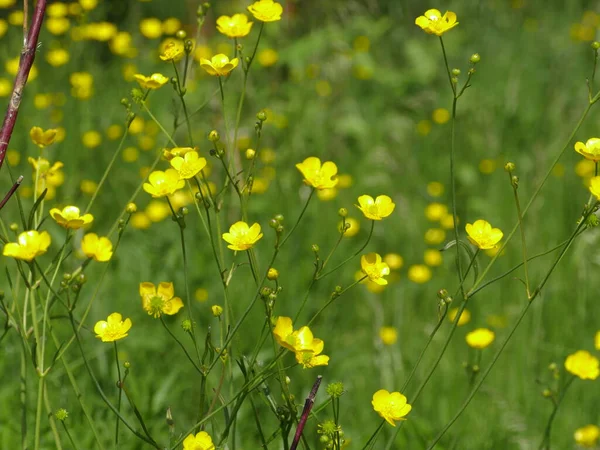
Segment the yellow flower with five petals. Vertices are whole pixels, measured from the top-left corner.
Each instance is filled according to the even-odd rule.
[[[381,220],[384,218],[389,216],[395,209],[395,205],[390,197],[386,195],[379,195],[374,199],[368,195],[363,195],[358,198],[359,205],[355,205],[363,212],[366,218],[373,220]]]
[[[589,160],[596,162],[600,161],[600,138],[593,137],[589,139],[584,143],[582,142],[577,142],[574,146],[575,151],[576,151]]]
[[[191,179],[201,171],[203,170],[207,163],[206,159],[204,157],[200,157],[196,151],[191,151],[182,156],[175,156],[170,161],[171,166],[178,172],[180,180]]]
[[[600,363],[597,357],[584,350],[580,350],[568,356],[565,361],[565,367],[568,372],[584,380],[588,379],[593,380],[597,379],[600,374]]]
[[[441,36],[447,31],[458,25],[456,14],[454,12],[448,11],[442,15],[440,11],[436,9],[430,9],[425,12],[423,16],[419,16],[415,21],[415,24],[422,28],[426,33]]]
[[[184,306],[182,301],[179,297],[175,297],[173,282],[160,282],[157,289],[152,282],[142,282],[139,286],[139,291],[142,301],[142,308],[155,318],[159,318],[162,314],[170,315],[174,315]]]
[[[254,18],[263,22],[270,22],[277,21],[281,20],[281,16],[283,11],[282,5],[272,0],[260,0],[247,7],[248,11],[254,16]]]
[[[30,137],[35,145],[36,144],[39,148],[43,148],[50,145],[55,142],[58,130],[52,129],[44,130],[39,127],[35,126],[30,129]]]
[[[469,241],[480,249],[485,250],[495,248],[498,243],[503,237],[503,232],[497,228],[493,228],[489,222],[480,219],[471,224],[467,223],[465,228],[468,235]]]
[[[132,321],[128,318],[123,321],[121,314],[115,312],[109,315],[106,321],[98,321],[93,328],[97,338],[101,339],[104,342],[113,342],[122,339],[128,335],[128,332],[132,325]]]
[[[134,78],[139,84],[142,88],[147,89],[155,90],[161,87],[166,84],[169,80],[169,78],[164,76],[160,73],[154,73],[149,76],[145,76],[142,74],[135,74]]]
[[[223,233],[222,236],[223,240],[230,244],[227,248],[237,251],[244,251],[253,247],[255,243],[263,237],[263,233],[261,231],[261,227],[258,223],[254,223],[252,226],[248,226],[247,222],[239,221],[230,226],[228,233]]]
[[[376,412],[392,426],[396,426],[395,422],[397,421],[406,420],[405,417],[411,410],[412,406],[407,403],[407,398],[399,392],[392,392],[382,389],[373,394],[372,405],[375,412]]]
[[[215,450],[215,446],[210,435],[206,431],[201,431],[195,435],[191,434],[186,437],[183,442],[183,450]]]
[[[83,253],[89,258],[93,258],[95,261],[102,262],[106,262],[111,259],[113,252],[113,247],[111,241],[106,237],[98,237],[98,235],[94,233],[88,233],[83,237],[81,245]]]
[[[226,55],[222,54],[217,54],[211,58],[211,60],[200,58],[200,65],[209,75],[214,76],[225,76],[229,74],[232,70],[236,68],[239,62],[238,58],[234,58],[230,60]]]
[[[94,220],[93,216],[89,213],[82,215],[79,208],[75,206],[66,206],[61,210],[57,208],[52,208],[49,213],[54,220],[61,226],[68,229],[77,229],[90,224]]]
[[[158,198],[172,195],[178,190],[184,187],[185,181],[179,177],[179,173],[174,169],[170,168],[165,171],[153,171],[148,178],[148,183],[143,183],[143,189],[153,197]]]
[[[41,232],[41,233],[35,230],[20,232],[16,243],[6,243],[3,249],[3,255],[26,261],[31,261],[36,257],[45,254],[51,242],[51,236],[45,231]]]
[[[164,47],[163,52],[159,56],[161,60],[166,61],[175,61],[179,59],[183,56],[184,52],[184,45],[182,41],[176,40],[169,40]]]
[[[219,32],[231,38],[238,38],[247,36],[252,28],[253,22],[250,22],[245,14],[234,14],[232,17],[224,15],[219,17],[216,22],[217,28]]]
[[[388,281],[384,277],[390,274],[390,270],[389,265],[382,261],[382,257],[376,253],[369,253],[361,256],[361,271],[367,276],[369,280],[379,285],[387,285]]]
[[[321,164],[321,160],[316,157],[308,157],[301,163],[296,164],[296,168],[301,172],[304,177],[304,183],[315,188],[317,190],[330,189],[336,186],[339,181],[337,175],[338,169],[335,163],[328,161]]]

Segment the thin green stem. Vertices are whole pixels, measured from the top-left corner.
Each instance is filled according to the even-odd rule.
[[[543,438],[537,450],[550,450],[551,437],[551,433],[553,422],[555,418],[559,408],[569,388],[575,379],[575,376],[571,376],[563,388],[559,397],[555,403],[554,401],[554,407],[552,412],[549,418],[545,429]]]
[[[203,371],[200,368],[195,362],[192,358],[183,344],[172,332],[168,327],[164,321],[163,317],[161,315],[160,319],[161,323],[168,333],[177,343],[182,349],[187,358],[199,374],[203,375]]]
[[[292,228],[285,238],[283,239],[279,245],[279,248],[281,248],[291,236],[299,224],[306,211],[309,204],[315,192],[315,189],[313,188],[310,193],[304,206],[301,212]]]
[[[378,436],[386,422],[387,421],[383,420],[382,421],[374,432],[369,439],[362,448],[362,450],[367,450],[371,449],[374,445]]]
[[[527,252],[525,232],[523,223],[522,212],[519,198],[518,193],[518,180],[513,180],[512,172],[509,171],[508,174],[509,178],[512,188],[514,196],[516,208],[517,208],[518,224],[520,230],[523,261],[523,264],[525,276],[525,281],[527,297],[530,298],[530,291],[529,274],[527,264]]]
[[[117,411],[120,413],[121,402],[122,398],[122,380],[121,376],[120,365],[118,355],[117,341],[114,341],[114,345],[115,361],[117,369],[118,376],[118,380],[117,385],[119,390],[118,392]],[[116,417],[115,430],[115,445],[118,449],[119,427],[119,419],[120,418]]]

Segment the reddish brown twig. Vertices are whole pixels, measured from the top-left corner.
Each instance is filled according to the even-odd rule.
[[[317,392],[321,383],[322,377],[323,376],[319,375],[312,388],[309,395],[305,401],[305,403],[292,444],[289,450],[296,450],[296,449],[301,437],[309,415],[314,403]]]

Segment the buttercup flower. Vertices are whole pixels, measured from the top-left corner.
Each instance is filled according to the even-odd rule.
[[[220,317],[221,316],[223,312],[223,308],[219,305],[214,305],[210,307],[214,317]]]
[[[470,322],[471,318],[471,314],[469,310],[465,309],[464,309],[460,316],[459,320],[458,321],[457,326],[461,326],[466,324]],[[450,322],[454,322],[455,318],[456,320],[456,315],[458,314],[459,308],[453,308],[448,311],[448,318]]]
[[[78,229],[91,223],[94,219],[92,215],[88,213],[81,216],[79,208],[75,206],[66,206],[61,210],[57,208],[52,208],[49,213],[54,220],[63,227],[69,229]]]
[[[36,144],[39,148],[43,148],[54,143],[57,135],[57,129],[52,129],[44,130],[39,127],[35,126],[30,129],[30,137],[35,145]]]
[[[377,196],[375,200],[370,195],[363,195],[358,198],[359,205],[355,205],[363,212],[366,218],[373,220],[381,220],[386,217],[387,217],[394,211],[395,205],[390,197],[386,195]]]
[[[577,444],[584,447],[588,448],[595,447],[600,437],[600,429],[597,425],[590,424],[583,427],[577,429],[574,433],[574,439]]]
[[[238,221],[231,226],[228,233],[223,233],[222,237],[228,244],[229,242],[228,248],[236,251],[242,251],[250,249],[255,243],[263,237],[260,225],[256,223],[249,227],[247,223],[242,221]]]
[[[215,450],[215,446],[213,443],[212,439],[208,433],[203,431],[195,435],[191,434],[186,437],[183,442],[183,450]]]
[[[6,243],[3,249],[3,255],[26,261],[30,261],[46,252],[51,242],[51,237],[46,231],[40,232],[33,230],[20,233],[17,239],[17,243]]]
[[[165,46],[163,52],[159,56],[161,60],[166,61],[170,61],[179,59],[184,53],[184,45],[181,41],[177,40],[170,40]]]
[[[60,170],[64,165],[62,162],[58,161],[50,165],[50,162],[44,158],[36,158],[28,157],[28,161],[31,165],[33,169],[33,175],[34,181],[37,173],[37,177],[41,180],[45,180],[50,186],[60,186],[64,180],[64,173]]]
[[[407,398],[399,392],[393,392],[391,393],[383,389],[378,391],[373,395],[372,402],[373,409],[376,412],[392,426],[396,426],[395,421],[405,420],[405,416],[411,411],[412,407],[411,405],[407,403]]]
[[[155,73],[149,76],[145,76],[141,74],[135,74],[134,78],[139,84],[142,88],[155,90],[161,87],[166,84],[170,79],[159,73]]]
[[[294,351],[295,340],[296,338],[294,334],[292,319],[288,317],[280,316],[277,319],[275,327],[273,331],[274,336],[278,344],[285,348],[289,350]]]
[[[423,16],[419,16],[415,21],[415,24],[422,28],[426,33],[441,36],[447,31],[458,25],[456,19],[456,15],[454,12],[448,11],[442,15],[440,11],[436,9],[430,9],[425,12]]]
[[[148,180],[150,182],[143,184],[143,189],[155,198],[172,195],[178,190],[184,187],[185,181],[179,177],[179,173],[174,169],[168,169],[165,171],[154,171],[149,175]]]
[[[361,269],[364,274],[368,276],[369,280],[379,285],[387,285],[388,281],[384,277],[390,274],[390,268],[382,259],[380,255],[376,253],[369,253],[361,256]]]
[[[583,156],[587,159],[596,162],[600,161],[600,138],[593,137],[588,139],[585,144],[582,142],[578,142],[574,145],[574,149]]]
[[[180,179],[191,179],[202,170],[206,166],[207,162],[203,156],[201,159],[196,151],[191,151],[186,153],[183,157],[179,156],[173,157],[170,161],[171,166],[178,172]]]
[[[590,179],[590,184],[589,189],[592,195],[594,195],[599,201],[600,199],[600,176],[595,176]]]
[[[328,365],[329,356],[325,355],[321,355],[324,347],[324,342],[320,339],[314,338],[313,334],[309,327],[304,326],[294,332],[291,318],[280,316],[277,320],[276,325],[273,331],[274,336],[279,345],[294,352],[296,357],[297,362],[305,368],[310,368],[323,365]]]
[[[384,345],[392,345],[396,343],[398,338],[398,332],[396,328],[387,326],[383,327],[379,330],[379,336]]]
[[[588,379],[591,380],[595,380],[600,374],[599,360],[589,352],[584,350],[580,350],[568,356],[565,361],[565,367],[568,372],[584,380]]]
[[[178,297],[174,297],[174,288],[172,282],[160,282],[157,289],[152,282],[142,282],[139,286],[139,293],[141,297],[143,309],[155,318],[159,318],[162,314],[171,315],[175,314],[184,306],[182,300]]]
[[[163,156],[167,161],[171,161],[174,157],[179,156],[183,157],[186,154],[190,152],[195,151],[197,152],[198,148],[196,147],[175,147],[170,149],[168,148],[163,149]]]
[[[480,249],[485,250],[494,248],[496,245],[503,237],[503,232],[497,228],[493,228],[489,222],[480,219],[474,222],[473,224],[467,223],[466,228],[466,233],[467,231],[469,241]]]
[[[466,341],[469,346],[476,349],[483,349],[487,347],[494,341],[495,337],[495,333],[488,329],[484,328],[480,328],[470,332],[466,336]]]
[[[222,54],[217,54],[211,58],[211,60],[200,58],[200,65],[209,75],[216,76],[225,76],[229,74],[234,68],[236,68],[239,62],[238,58],[234,58],[230,60],[226,55]]]
[[[110,260],[113,253],[112,249],[113,247],[111,241],[106,237],[98,237],[98,235],[94,233],[89,233],[84,236],[81,244],[83,253],[89,258],[92,258],[99,262],[105,262]]]
[[[324,348],[324,342],[320,339],[312,338],[312,333],[310,333],[311,340],[309,344],[305,342],[304,344],[305,350],[300,350],[295,352],[296,361],[304,368],[312,368],[318,366],[328,365],[329,356],[321,354]],[[308,329],[308,333],[310,330],[306,327],[304,327],[299,330],[299,336],[301,335],[304,328]]]
[[[224,15],[219,17],[216,22],[217,30],[221,33],[231,38],[237,38],[244,37],[250,33],[253,23],[248,21],[248,17],[244,14],[234,14],[232,17]]]
[[[97,338],[101,339],[104,342],[111,342],[122,339],[128,335],[128,332],[132,325],[132,321],[128,318],[123,321],[121,314],[115,312],[109,315],[106,321],[98,321],[93,328]]]
[[[330,189],[336,186],[338,182],[337,173],[338,169],[335,163],[328,161],[321,164],[321,160],[316,157],[308,157],[301,163],[296,164],[296,168],[301,172],[304,177],[304,183],[319,190]]]
[[[254,3],[247,8],[250,13],[258,20],[265,22],[269,22],[278,21],[281,19],[281,15],[283,11],[282,5],[272,0],[261,0]]]

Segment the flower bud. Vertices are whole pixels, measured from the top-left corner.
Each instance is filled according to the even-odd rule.
[[[267,117],[265,111],[259,111],[256,116],[258,120],[262,122],[266,121]]]
[[[56,419],[62,422],[64,422],[68,417],[68,412],[66,409],[62,408],[60,408],[54,414]]]
[[[504,167],[504,170],[510,173],[510,172],[514,171],[516,167],[514,163],[510,162],[507,162]]]
[[[477,373],[481,370],[480,369],[479,365],[473,365],[472,367],[472,371],[473,373]]]
[[[213,130],[209,133],[208,138],[208,140],[214,143],[219,141],[220,139],[220,137],[218,131],[214,130]]]
[[[187,33],[182,29],[181,29],[177,31],[175,36],[176,36],[177,39],[183,40],[187,37]]]
[[[457,84],[458,83],[458,79],[457,77],[453,77],[452,76],[451,81],[453,84]]]
[[[137,205],[134,203],[128,203],[126,207],[126,211],[128,214],[132,214],[136,212],[137,210]]]
[[[311,248],[314,253],[318,253],[320,249],[318,245],[317,244],[313,244],[311,247]]]
[[[126,107],[130,107],[131,105],[129,101],[129,99],[124,97],[120,101],[121,105],[125,106]]]
[[[219,317],[221,316],[223,312],[223,308],[221,306],[217,305],[213,305],[211,308],[212,312],[215,317]]]
[[[473,64],[476,64],[481,61],[479,60],[481,59],[479,54],[478,53],[474,53],[470,58],[470,62]]]
[[[326,391],[329,396],[334,398],[338,398],[342,396],[344,392],[344,387],[342,382],[335,382],[327,385]]]
[[[251,160],[255,158],[256,152],[254,149],[250,149],[250,148],[246,150],[245,155],[246,159]]]
[[[193,48],[193,43],[191,40],[187,39],[184,43],[184,49],[185,53],[189,55],[192,52]]]
[[[182,321],[181,326],[184,332],[191,332],[193,327],[192,322],[191,320],[187,319],[186,319]]]
[[[78,283],[82,285],[86,283],[87,279],[87,278],[85,274],[82,273],[78,275],[77,279]]]
[[[600,49],[600,42],[596,41],[594,41],[593,43],[592,41],[591,47],[595,50],[596,50]]]
[[[348,210],[345,208],[341,208],[338,210],[338,214],[339,216],[344,218],[347,217],[348,213]]]
[[[278,279],[279,275],[278,270],[272,267],[270,269],[269,267],[267,274],[267,278],[272,281]]]
[[[284,229],[285,228],[281,225],[278,225],[276,228],[276,232],[279,234],[283,233]]]
[[[542,396],[546,398],[548,398],[552,397],[552,391],[549,389],[544,389],[542,392]]]
[[[279,226],[279,222],[274,218],[270,220],[269,221],[269,226],[274,229],[275,229]]]
[[[517,175],[511,177],[511,184],[516,188],[518,187],[519,179]]]
[[[269,296],[272,291],[269,287],[262,287],[260,291],[260,294],[262,298],[266,298]]]
[[[456,77],[461,73],[460,69],[456,68],[454,68],[453,70],[452,68],[451,74]]]
[[[72,274],[70,273],[64,273],[63,276],[63,280],[67,281],[71,280],[72,276]]]
[[[440,289],[437,294],[438,298],[444,300],[442,299],[446,299],[449,295],[448,291],[445,289]]]
[[[132,364],[128,361],[125,361],[123,365],[125,369],[130,369],[131,365]]]
[[[17,223],[11,223],[10,226],[11,231],[16,232],[18,229],[19,228]]]
[[[184,216],[189,214],[189,208],[188,208],[184,206],[185,207],[180,208],[180,214]]]
[[[278,214],[274,217],[278,222],[282,222],[284,220],[284,216],[282,214]]]

